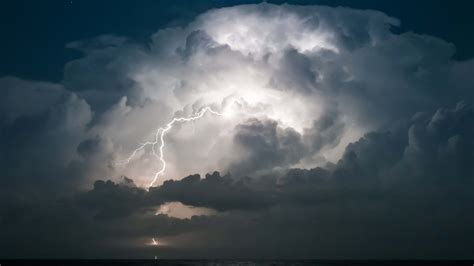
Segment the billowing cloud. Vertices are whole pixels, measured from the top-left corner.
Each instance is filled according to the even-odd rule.
[[[396,33],[392,30],[400,21],[377,11],[311,6],[272,5],[264,3],[209,10],[184,27],[160,29],[144,44],[122,37],[108,35],[70,43],[67,47],[79,50],[85,55],[66,64],[64,80],[59,84],[23,80],[12,77],[0,78],[0,164],[2,171],[0,222],[6,233],[0,240],[0,254],[16,257],[148,257],[157,254],[164,257],[215,257],[216,251],[222,257],[319,258],[471,258],[473,242],[472,216],[473,157],[472,60],[461,62],[452,59],[456,48],[445,40],[412,32]],[[167,133],[164,153],[168,168],[155,187],[145,188],[161,165],[150,149],[141,150],[128,164],[121,164],[140,144],[154,138],[158,127],[163,126],[173,118],[192,115],[207,106],[223,114],[219,116],[208,114],[193,122],[179,123]],[[169,202],[179,202],[191,208],[207,208],[208,213],[186,219],[171,217],[157,210]],[[160,246],[150,246],[151,238],[158,239]],[[26,238],[36,239],[24,244]]]
[[[262,169],[271,169],[275,167],[286,167],[297,162],[306,155],[307,150],[298,133],[294,130],[290,128],[283,129],[278,127],[277,122],[269,120],[262,121],[255,119],[241,124],[237,127],[234,141],[237,147],[241,148],[244,155],[241,160],[231,167],[231,171],[235,174],[239,175],[243,175],[255,172]]]
[[[83,171],[89,185],[99,176],[117,177],[123,174],[133,177],[140,186],[146,184],[161,165],[149,152],[140,153],[127,167],[118,167],[115,162],[125,159],[141,143],[152,139],[156,129],[177,116],[188,116],[206,105],[228,115],[221,117],[206,116],[201,120],[177,126],[167,136],[166,158],[168,162],[166,176],[160,178],[158,184],[169,178],[180,178],[197,172],[203,174],[216,170],[238,174],[263,173],[285,167],[313,167],[338,160],[347,144],[356,140],[368,131],[389,125],[419,111],[427,111],[473,97],[465,82],[455,82],[468,79],[465,69],[471,62],[460,63],[450,59],[455,50],[453,45],[434,37],[410,33],[394,34],[391,29],[399,24],[398,20],[376,11],[362,11],[345,8],[309,7],[261,4],[218,9],[203,13],[187,26],[163,29],[153,34],[149,43],[142,44],[123,37],[107,35],[68,44],[69,48],[81,50],[85,56],[67,63],[62,86],[87,102],[94,114],[83,141],[96,137],[110,142],[101,159],[90,160],[80,168],[90,165],[91,171]],[[241,132],[252,119],[260,121],[276,121],[273,125],[279,133],[276,142],[261,136],[259,144],[281,146],[267,149],[267,156],[261,156],[266,151],[250,146],[250,136],[243,136]],[[107,161],[107,167],[98,167],[97,162]]]
[[[59,183],[70,186],[78,186],[82,181],[74,178],[68,170],[70,163],[77,155],[75,151],[77,146],[87,134],[87,127],[92,119],[93,115],[86,101],[65,89],[61,85],[39,82],[32,82],[10,77],[0,78],[0,84],[2,95],[1,103],[2,115],[0,116],[1,138],[0,166],[3,172],[4,177],[1,181],[10,185],[17,183],[22,186],[27,185],[39,186]]]

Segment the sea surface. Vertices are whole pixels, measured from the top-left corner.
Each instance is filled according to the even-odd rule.
[[[168,265],[187,265],[210,266],[282,266],[286,265],[295,266],[305,266],[309,265],[320,266],[341,266],[346,265],[351,266],[355,265],[366,266],[393,265],[411,265],[415,266],[432,265],[459,265],[474,266],[474,261],[430,261],[426,260],[414,261],[396,260],[398,261],[355,261],[343,260],[333,261],[311,260],[0,260],[0,266],[31,265],[65,266],[70,265],[77,265],[112,266],[112,265],[127,266],[145,266]]]

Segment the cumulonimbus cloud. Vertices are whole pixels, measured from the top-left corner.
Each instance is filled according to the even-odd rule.
[[[216,170],[249,174],[253,171],[270,171],[275,167],[313,167],[338,160],[347,144],[358,139],[367,131],[383,127],[419,111],[430,110],[472,98],[472,94],[464,84],[455,82],[463,75],[462,64],[450,59],[454,52],[453,45],[434,37],[411,33],[393,34],[391,28],[399,24],[398,20],[376,11],[362,11],[345,8],[282,6],[262,4],[212,10],[199,16],[187,26],[163,29],[152,35],[150,43],[141,44],[123,37],[104,35],[91,40],[73,42],[67,46],[82,51],[85,56],[67,63],[62,87],[73,95],[77,95],[88,104],[94,115],[82,137],[82,141],[99,138],[109,143],[96,159],[85,162],[83,158],[69,158],[75,168],[91,168],[82,175],[100,179],[101,174],[110,177],[124,175],[134,177],[139,184],[145,184],[152,176],[157,163],[148,154],[140,154],[137,160],[125,168],[116,167],[116,161],[127,157],[139,143],[151,139],[156,128],[170,121],[173,116],[190,114],[207,105],[233,114],[226,119],[209,117],[175,129],[167,136],[169,143],[166,153],[169,169],[161,181],[167,178],[177,178],[197,172],[204,173]],[[247,119],[274,120],[277,131],[293,130],[302,139],[298,145],[307,147],[292,151],[273,147],[271,153],[278,157],[296,153],[292,160],[277,160],[272,164],[251,157],[263,151],[251,151],[251,146],[245,146],[237,131],[248,123]],[[4,105],[12,112],[19,107]],[[277,143],[263,137],[263,141]],[[14,86],[5,81],[3,86]],[[246,161],[253,165],[244,165]]]

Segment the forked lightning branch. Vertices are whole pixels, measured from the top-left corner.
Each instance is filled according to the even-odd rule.
[[[139,147],[135,149],[129,157],[119,164],[126,164],[130,163],[133,158],[142,150],[149,146],[151,147],[151,151],[153,156],[155,156],[160,163],[161,167],[154,175],[153,180],[149,183],[148,187],[152,187],[160,175],[164,174],[166,167],[166,162],[164,159],[165,137],[167,133],[171,130],[176,123],[181,122],[189,122],[200,119],[207,113],[214,114],[212,115],[222,116],[223,114],[213,110],[211,107],[207,106],[196,113],[188,117],[182,117],[174,118],[165,126],[157,129],[153,140],[142,143]],[[157,153],[156,145],[159,145]]]

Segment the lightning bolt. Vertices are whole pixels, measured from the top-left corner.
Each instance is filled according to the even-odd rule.
[[[148,187],[152,187],[160,175],[164,174],[166,167],[166,162],[164,159],[164,155],[165,139],[164,141],[165,136],[173,127],[176,123],[181,122],[191,122],[197,120],[201,118],[207,113],[219,116],[225,115],[214,110],[208,106],[202,109],[198,112],[188,117],[181,117],[173,118],[166,126],[158,128],[154,136],[154,140],[143,143],[137,148],[133,151],[129,157],[119,164],[126,164],[130,163],[132,159],[136,156],[138,152],[144,149],[148,146],[151,146],[152,153],[157,159],[161,163],[161,167],[155,174],[153,178]],[[155,148],[159,142],[158,154]]]

